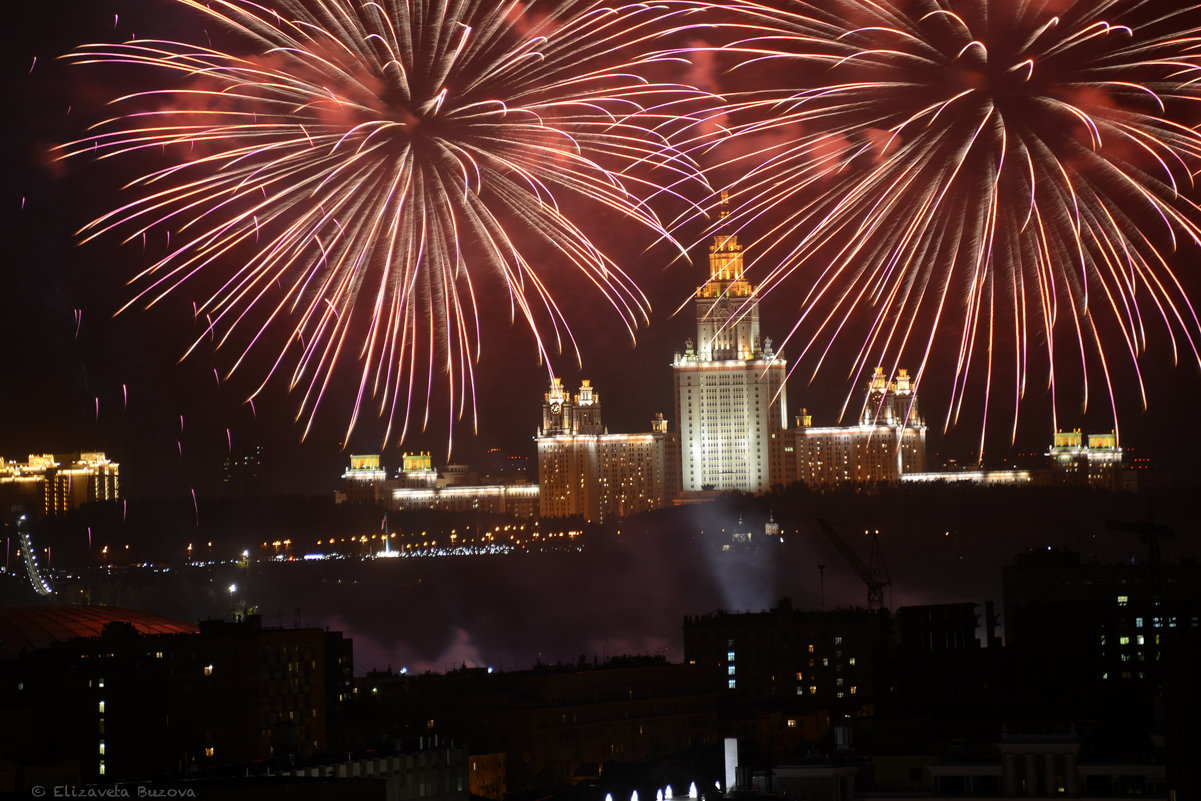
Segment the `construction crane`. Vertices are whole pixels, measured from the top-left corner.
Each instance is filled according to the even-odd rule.
[[[1148,563],[1157,564],[1161,561],[1160,540],[1174,538],[1174,533],[1171,528],[1154,522],[1153,515],[1149,513],[1146,521],[1130,521],[1107,519],[1106,524],[1107,528],[1111,530],[1138,534],[1140,541],[1147,545],[1148,551]]]
[[[848,564],[865,584],[867,589],[867,606],[870,611],[874,612],[884,608],[884,589],[892,583],[878,540],[877,531],[870,532],[871,548],[868,564],[864,562],[859,556],[838,533],[834,526],[822,518],[818,518],[819,526]]]

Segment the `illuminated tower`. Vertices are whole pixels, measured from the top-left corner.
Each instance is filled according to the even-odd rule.
[[[869,379],[859,422],[849,426],[815,427],[807,410],[802,410],[796,431],[796,472],[798,479],[813,487],[831,487],[843,484],[896,484],[904,474],[924,472],[926,457],[926,426],[921,416],[911,378],[906,369],[899,369],[892,382],[879,365]]]
[[[584,380],[575,396],[564,390],[560,379],[554,378],[543,400],[543,423],[536,437],[538,461],[540,515],[544,517],[580,516],[589,521],[625,516],[668,505],[678,494],[677,436],[667,432],[667,420],[660,414],[651,420],[651,432],[634,434],[609,434],[602,424],[600,397],[588,380]]]
[[[697,339],[687,341],[684,353],[674,356],[675,398],[680,425],[682,488],[685,493],[712,490],[765,491],[774,484],[788,484],[796,477],[792,440],[786,437],[786,361],[773,352],[771,339],[760,340],[757,289],[745,279],[742,250],[736,234],[721,232],[709,249],[710,279],[696,290]],[[727,217],[723,196],[722,220]]]

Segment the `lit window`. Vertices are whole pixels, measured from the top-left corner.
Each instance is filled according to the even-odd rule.
[[[797,719],[787,719],[787,726],[790,728],[797,728]]]
[[[815,652],[815,648],[814,644],[810,643],[808,646],[808,651],[809,653],[813,653]]]
[[[1121,636],[1119,641],[1121,645],[1130,645],[1130,636]]]
[[[856,663],[856,657],[852,656],[848,658],[848,664],[853,667]]]
[[[102,776],[106,774],[106,765],[104,760],[99,760],[99,768],[98,773]]]
[[[728,675],[735,675],[736,669],[735,665],[732,664],[728,666]]]
[[[796,674],[796,680],[799,681],[803,680],[803,673],[799,671]]]
[[[105,713],[105,701],[101,699],[98,703],[98,709],[99,713]]]
[[[731,662],[735,661],[735,652],[733,651],[728,651],[727,656],[727,661]]]
[[[842,643],[842,639],[844,639],[840,636],[836,636],[834,639],[834,644],[837,645],[841,645]]]
[[[1118,595],[1117,598],[1117,604],[1120,606],[1126,606],[1128,602],[1128,596],[1124,595]]]
[[[857,693],[857,687],[856,685],[852,685],[849,689],[849,693],[853,695]]]
[[[810,685],[809,688],[809,692],[812,696],[812,694],[816,694],[817,690],[817,689],[816,685]]]
[[[728,678],[728,689],[736,689],[736,678]]]
[[[105,743],[103,740],[99,742],[98,751],[99,755],[105,755]]]
[[[209,746],[204,748],[204,752],[206,757],[214,757],[214,747]]]
[[[203,671],[205,676],[211,676],[213,673],[213,665],[210,664],[205,666]]]

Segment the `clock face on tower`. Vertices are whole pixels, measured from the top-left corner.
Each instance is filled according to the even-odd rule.
[[[562,409],[559,404],[556,403],[551,405],[550,410],[553,415],[558,415]]]

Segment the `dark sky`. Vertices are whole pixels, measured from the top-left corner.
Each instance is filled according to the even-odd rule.
[[[7,344],[0,381],[0,455],[13,460],[34,452],[103,449],[122,463],[123,492],[131,496],[205,494],[219,488],[221,459],[229,446],[263,441],[272,453],[275,489],[281,492],[328,492],[335,488],[349,451],[378,451],[380,427],[372,420],[345,439],[351,387],[337,385],[325,402],[314,431],[301,443],[302,427],[291,420],[298,402],[276,385],[251,409],[244,403],[245,387],[218,386],[212,370],[225,362],[203,348],[181,364],[178,359],[196,334],[190,310],[193,298],[180,295],[149,311],[137,308],[112,316],[131,295],[127,282],[144,263],[139,244],[123,246],[115,235],[81,246],[74,231],[114,204],[123,169],[82,159],[63,164],[52,161],[48,150],[103,116],[103,103],[122,82],[120,70],[67,67],[54,59],[76,44],[137,36],[188,37],[196,26],[163,0],[66,0],[54,3],[26,3],[6,16],[2,85],[10,121],[3,127],[0,180],[0,332]],[[707,276],[703,246],[693,250],[693,264],[671,263],[671,251],[630,233],[628,223],[592,218],[598,240],[638,281],[654,306],[651,321],[633,346],[612,309],[564,281],[561,297],[579,343],[585,367],[579,371],[566,356],[555,366],[570,387],[588,376],[601,394],[610,431],[642,431],[657,410],[673,418],[670,359],[693,329],[692,311],[670,315]],[[488,311],[482,361],[478,368],[479,434],[473,437],[469,423],[456,426],[454,460],[469,462],[491,446],[530,456],[546,374],[527,331]],[[1173,367],[1169,348],[1158,340],[1142,364],[1151,412],[1142,412],[1127,370],[1117,369],[1125,447],[1165,468],[1189,471],[1201,437],[1189,414],[1201,383],[1196,363]],[[807,406],[820,422],[833,422],[848,390],[846,361],[832,361],[811,384],[812,363],[802,364],[788,390],[791,411]],[[981,432],[977,414],[943,436],[946,376],[935,372],[922,399],[934,449],[968,460]],[[1044,449],[1051,435],[1046,396],[1032,388],[1023,407],[1016,451]],[[794,283],[770,296],[763,306],[763,333],[782,339],[804,288]],[[430,449],[437,464],[445,461],[447,412],[439,406],[431,415],[428,432],[411,437],[404,449]],[[1008,419],[992,423],[987,459],[994,464],[1011,455]],[[1110,429],[1105,406],[1095,402],[1087,415],[1060,425],[1094,431]],[[1179,253],[1177,268],[1195,288],[1197,253]]]

